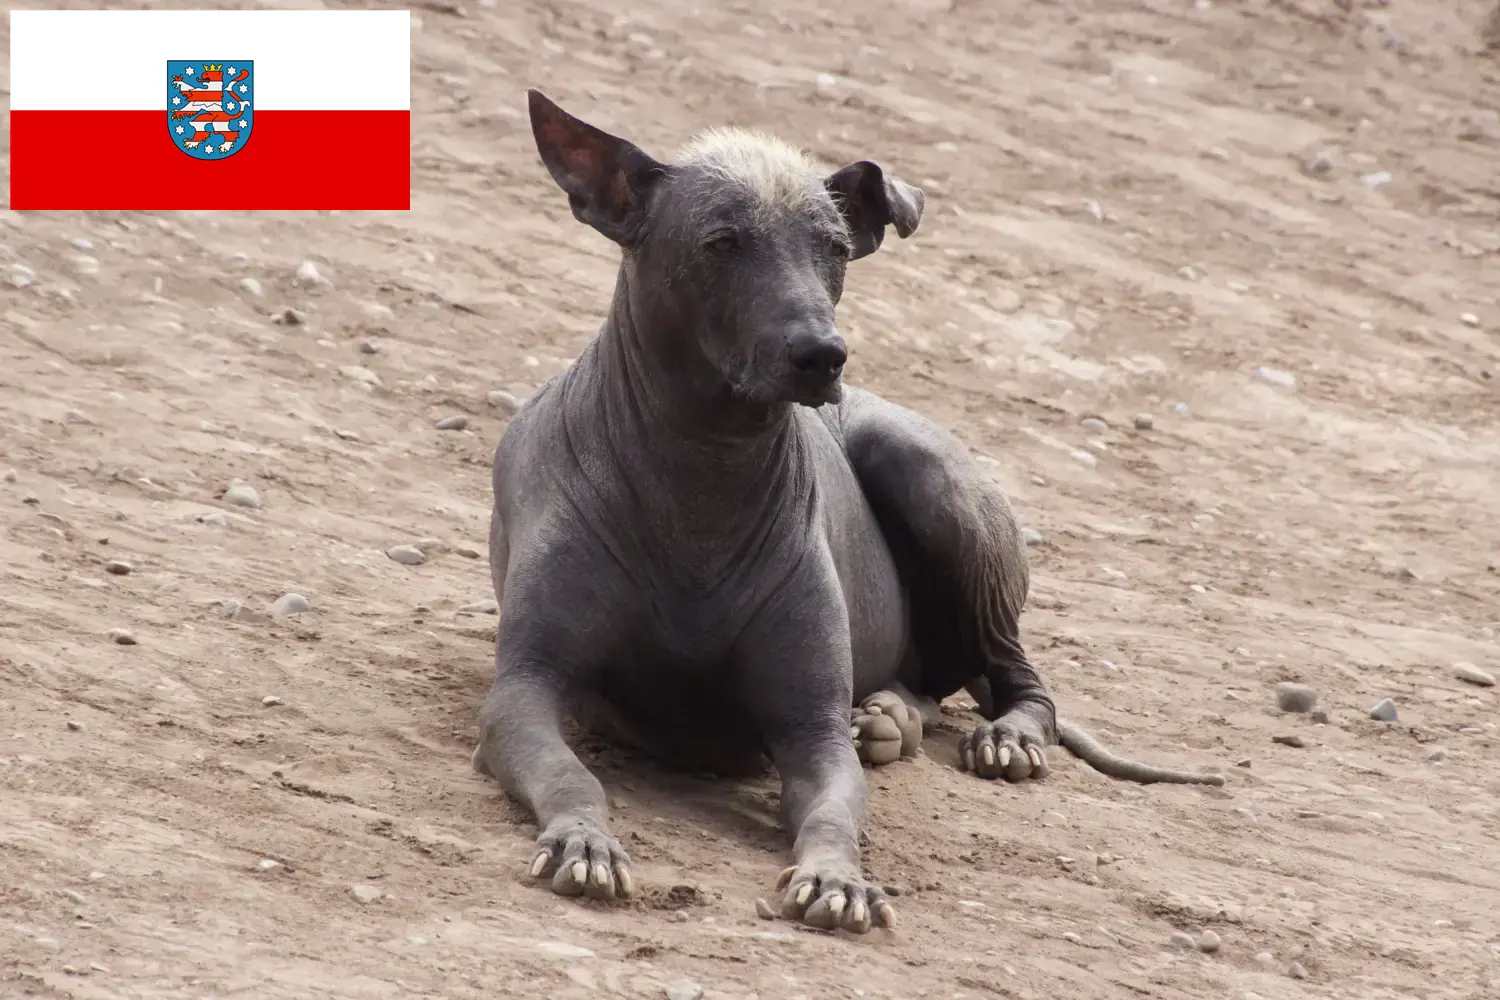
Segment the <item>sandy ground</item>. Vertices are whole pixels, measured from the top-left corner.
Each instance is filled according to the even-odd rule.
[[[1500,62],[1481,53],[1486,4],[1396,0],[938,2],[430,2],[414,30],[414,210],[408,214],[0,215],[0,472],[0,622],[0,995],[155,998],[660,997],[686,979],[711,998],[1490,997],[1500,995],[1500,794],[1497,691],[1458,680],[1455,662],[1500,671],[1500,396]],[[1228,771],[1225,789],[1136,788],[1109,781],[1060,755],[1046,783],[1007,788],[955,772],[952,731],[933,734],[921,759],[874,773],[867,867],[899,890],[900,930],[855,940],[757,920],[752,907],[786,861],[768,780],[735,785],[668,775],[601,745],[583,746],[610,791],[644,898],[614,907],[561,901],[524,878],[535,827],[468,765],[497,619],[458,609],[491,596],[484,557],[489,458],[505,422],[489,391],[524,395],[580,351],[601,317],[615,267],[610,245],[574,222],[537,160],[523,114],[526,85],[662,154],[710,123],[767,126],[837,164],[870,155],[928,192],[921,232],[853,268],[841,320],[853,347],[850,379],[945,421],[981,454],[1039,532],[1025,633],[1063,711],[1147,760]],[[1272,688],[1287,679],[1316,686],[1327,722],[1277,713]],[[414,568],[387,559],[385,549],[427,538],[443,543]],[[272,620],[269,605],[288,591],[310,600],[311,613]],[[1220,937],[1215,955],[1173,946],[1173,932]],[[234,479],[259,491],[258,509],[220,498]],[[1400,721],[1372,722],[1370,706],[1389,696]]]

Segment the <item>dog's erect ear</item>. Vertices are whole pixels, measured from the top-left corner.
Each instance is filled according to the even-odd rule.
[[[850,229],[854,244],[851,259],[856,259],[874,252],[882,243],[886,225],[894,225],[898,235],[904,239],[917,230],[925,204],[925,196],[921,190],[885,173],[877,163],[866,159],[846,166],[829,176],[823,183],[833,196]]]
[[[528,91],[530,120],[541,159],[558,185],[567,194],[574,217],[625,247],[635,239],[645,214],[645,197],[651,185],[668,171],[666,167],[629,142],[605,132],[573,116],[534,88]]]

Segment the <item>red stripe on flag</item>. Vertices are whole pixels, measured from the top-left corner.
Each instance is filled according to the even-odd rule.
[[[406,111],[257,111],[241,150],[219,161],[203,161],[182,152],[172,140],[165,111],[12,111],[10,115],[11,210],[408,210],[410,206],[410,113]]]

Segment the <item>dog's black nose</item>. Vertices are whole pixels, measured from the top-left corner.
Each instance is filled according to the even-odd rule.
[[[847,358],[847,346],[842,337],[835,333],[812,334],[805,333],[791,339],[789,346],[789,360],[794,369],[800,374],[808,377],[835,378],[839,375]]]

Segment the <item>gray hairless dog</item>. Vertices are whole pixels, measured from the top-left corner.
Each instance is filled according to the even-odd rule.
[[[598,733],[693,770],[745,774],[772,760],[783,782],[782,807],[794,841],[794,865],[782,873],[783,915],[817,927],[860,932],[895,921],[891,903],[861,875],[859,839],[868,800],[862,767],[914,754],[938,700],[967,687],[987,720],[962,740],[962,765],[982,778],[1017,781],[1046,775],[1045,747],[1060,742],[1103,772],[1130,780],[1222,784],[1221,776],[1169,771],[1117,758],[1055,716],[1054,705],[1018,640],[1018,619],[1029,588],[1025,552],[1010,505],[956,438],[917,414],[841,383],[847,348],[833,322],[847,263],[876,251],[889,225],[904,239],[918,228],[925,196],[867,159],[825,175],[806,155],[776,140],[732,130],[703,134],[669,164],[568,114],[537,91],[529,92],[530,118],[541,158],[579,219],[621,246],[623,257],[608,317],[583,354],[516,413],[495,454],[490,559],[503,620],[473,763],[534,812],[541,830],[531,868],[560,894],[612,899],[633,892],[629,858],[609,830],[605,793],[561,735],[564,712]]]

